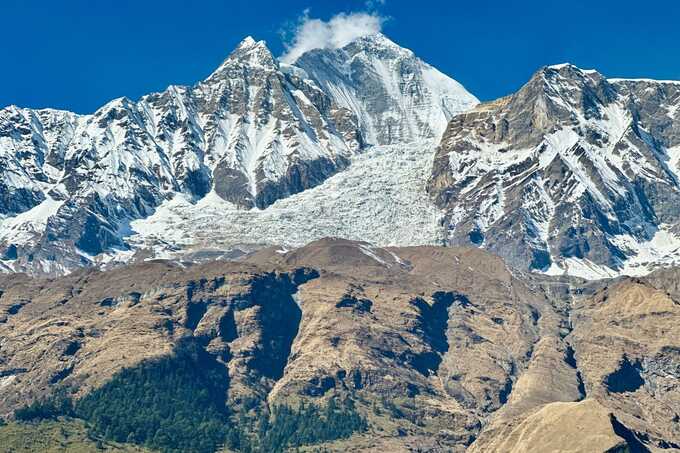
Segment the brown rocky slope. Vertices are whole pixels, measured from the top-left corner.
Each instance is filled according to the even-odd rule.
[[[478,249],[429,247],[377,248],[369,244],[326,238],[294,251],[264,249],[239,262],[216,262],[189,266],[166,262],[149,262],[104,272],[84,270],[59,279],[35,279],[20,275],[0,275],[0,413],[7,418],[18,408],[65,386],[76,389],[77,398],[99,387],[119,371],[150,358],[168,355],[181,338],[193,337],[228,370],[229,382],[227,405],[237,408],[254,399],[265,409],[277,404],[322,403],[334,396],[351,397],[369,424],[368,431],[322,446],[331,451],[639,451],[680,449],[679,408],[680,338],[674,328],[680,318],[680,305],[674,300],[676,271],[664,271],[642,280],[623,279],[583,289],[576,280],[531,278],[513,272],[497,257]]]

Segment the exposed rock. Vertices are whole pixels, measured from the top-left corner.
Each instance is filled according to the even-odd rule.
[[[588,395],[596,398],[612,411],[618,420],[632,431],[644,434],[650,445],[680,444],[680,425],[671,421],[680,415],[680,382],[678,372],[680,337],[675,326],[680,315],[680,304],[672,300],[666,293],[640,281],[624,280],[601,290],[595,295],[576,304],[572,316],[574,329],[569,339],[577,354],[579,369],[582,375]],[[675,285],[674,280],[668,280],[669,284]]]
[[[649,281],[627,279],[575,289],[573,279],[513,274],[499,258],[479,249],[431,247],[381,248],[347,240],[325,239],[285,253],[277,248],[260,249],[240,262],[215,262],[185,267],[165,262],[151,262],[103,272],[85,271],[51,280],[16,275],[0,277],[0,311],[29,300],[0,326],[0,403],[3,415],[60,387],[74,388],[78,397],[103,384],[119,369],[170,353],[178,342],[191,336],[229,375],[227,403],[232,409],[312,402],[321,404],[332,397],[352,398],[369,423],[369,432],[321,446],[331,451],[449,451],[617,451],[673,448],[680,443],[677,421],[680,339],[672,333],[680,315],[679,305],[661,289],[666,281],[674,281],[670,270],[651,275]]]
[[[620,271],[646,273],[655,260],[674,262],[652,241],[656,233],[664,236],[680,220],[678,206],[680,195],[678,156],[680,149],[680,120],[676,109],[680,96],[680,84],[669,82],[608,80],[596,71],[585,71],[569,64],[542,68],[516,94],[491,102],[485,103],[451,120],[438,150],[428,188],[436,204],[448,211],[449,243],[478,245],[497,253],[515,267],[559,274],[565,272],[590,278],[611,276]]]
[[[536,330],[532,305],[551,310],[540,294],[531,294],[498,259],[480,250],[428,248],[396,249],[367,248],[367,244],[338,240],[324,240],[286,254],[263,250],[249,259],[260,264],[218,262],[184,268],[167,263],[146,263],[106,272],[84,271],[56,280],[33,279],[19,275],[0,278],[3,305],[20,293],[32,301],[0,327],[0,349],[3,370],[24,368],[1,388],[4,413],[50,392],[57,386],[75,387],[80,396],[103,383],[118,370],[152,357],[168,354],[179,339],[192,335],[227,368],[229,375],[229,404],[236,408],[253,399],[274,404],[342,395],[351,396],[373,422],[375,436],[388,442],[397,428],[404,433],[403,446],[417,437],[432,436],[433,448],[458,451],[471,442],[480,427],[482,418],[501,405],[501,392],[522,370]],[[498,341],[516,334],[512,344]],[[478,355],[476,364],[463,357]],[[458,401],[458,394],[473,395]],[[101,300],[116,301],[102,307]],[[455,375],[456,391],[450,390]],[[490,318],[503,319],[502,326]]]

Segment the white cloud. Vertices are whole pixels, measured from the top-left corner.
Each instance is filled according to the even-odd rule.
[[[320,19],[309,18],[309,10],[305,10],[294,32],[292,40],[285,45],[286,51],[280,60],[286,63],[292,63],[301,55],[310,50],[320,48],[339,48],[362,36],[379,33],[386,18],[377,14],[360,12],[356,13],[339,13],[326,22]]]

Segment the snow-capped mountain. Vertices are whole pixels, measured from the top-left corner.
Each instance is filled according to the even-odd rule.
[[[590,277],[645,272],[648,264],[663,264],[677,259],[680,242],[675,236],[680,220],[680,112],[680,83],[645,80],[607,79],[597,72],[566,64],[542,68],[516,94],[491,102],[481,104],[471,111],[456,117],[449,125],[438,151],[428,189],[438,206],[447,210],[448,242],[452,244],[477,244],[503,256],[512,266],[558,274],[565,272]]]
[[[83,266],[157,257],[180,258],[190,254],[213,256],[244,248],[275,244],[291,248],[330,235],[387,246],[428,244],[475,245],[494,251],[517,268],[553,274],[566,273],[590,278],[645,273],[654,265],[680,263],[680,82],[614,79],[567,64],[542,68],[515,94],[480,105],[463,87],[380,34],[359,38],[340,49],[314,49],[290,64],[279,63],[263,43],[247,37],[210,76],[191,87],[173,86],[135,101],[116,98],[89,116],[54,110],[32,110],[10,106],[0,111],[0,270],[61,273]]]
[[[417,58],[411,51],[400,47],[382,35],[378,34],[359,38],[345,47],[333,50],[321,49],[309,51],[301,56],[294,64],[300,68],[338,104],[352,111],[357,115],[360,127],[368,141],[373,144],[395,144],[440,137],[449,121],[455,114],[466,110],[478,102],[463,86]]]
[[[313,50],[291,65],[280,64],[263,43],[247,37],[209,77],[191,87],[173,86],[135,101],[125,98],[113,100],[89,116],[57,111],[21,109],[11,106],[0,111],[0,269],[58,273],[95,263],[109,256],[131,256],[136,250],[134,220],[145,219],[177,197],[193,206],[201,200],[214,200],[236,213],[255,208],[267,210],[272,203],[321,184],[378,144],[400,145],[427,138],[430,151],[450,118],[478,102],[460,86],[380,34],[361,38],[340,49]],[[214,222],[227,225],[235,221],[224,210]],[[433,153],[428,152],[424,161],[429,165]],[[362,209],[359,198],[352,209]]]

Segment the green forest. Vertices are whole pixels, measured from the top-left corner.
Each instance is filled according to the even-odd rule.
[[[274,407],[271,411],[253,411],[255,415],[229,412],[225,399],[227,393],[228,377],[224,367],[194,342],[189,341],[180,345],[173,355],[145,362],[138,366],[121,371],[103,386],[73,403],[66,391],[61,391],[44,400],[36,402],[15,412],[16,421],[30,422],[67,416],[85,420],[91,435],[111,441],[130,443],[169,453],[189,452],[211,453],[224,448],[245,453],[282,452],[286,449],[349,437],[356,432],[366,431],[366,420],[358,414],[353,402],[349,399],[341,402],[332,399],[325,405],[303,404],[296,408],[283,405]]]

